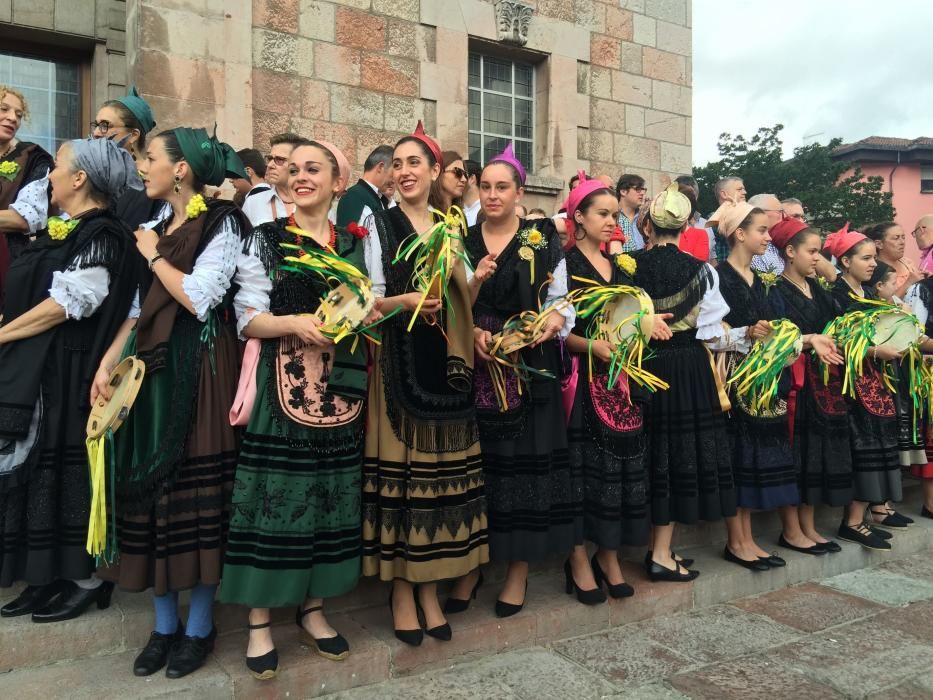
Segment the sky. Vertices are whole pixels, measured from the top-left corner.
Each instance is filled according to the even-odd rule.
[[[721,132],[751,136],[761,127],[781,123],[786,157],[792,155],[794,147],[817,141],[824,143],[837,136],[848,142],[871,136],[914,138],[921,136],[933,137],[933,0],[693,0],[693,157],[695,166],[719,159],[716,145]]]

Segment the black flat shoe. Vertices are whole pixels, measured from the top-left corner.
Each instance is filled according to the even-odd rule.
[[[907,525],[914,524],[914,519],[901,513],[897,511],[894,511],[894,515],[901,520],[907,524]]]
[[[773,554],[766,557],[759,557],[759,561],[766,563],[770,568],[778,568],[786,566],[786,560],[776,555]]]
[[[671,551],[671,556],[674,561],[686,568],[689,568],[693,564],[695,560],[691,558],[684,558]],[[644,561],[646,571],[650,569],[652,562],[653,550],[647,550]]]
[[[879,536],[867,526],[861,524],[857,527],[851,527],[842,523],[839,528],[837,535],[841,539],[856,543],[868,549],[881,550],[891,550],[891,544]]]
[[[277,650],[274,646],[273,649],[263,655],[256,657],[245,656],[245,662],[248,669],[257,680],[268,680],[274,678],[277,673],[278,663],[278,655]],[[248,624],[248,629],[253,630],[269,628],[272,621],[259,624]]]
[[[46,623],[62,621],[77,618],[89,607],[95,603],[98,609],[103,610],[109,607],[114,586],[113,582],[104,582],[94,589],[84,589],[69,581],[70,587],[65,589],[57,599],[33,613],[32,618],[33,623]]]
[[[0,609],[0,617],[12,617],[30,614],[47,606],[65,590],[67,581],[57,580],[49,584],[41,586],[28,586],[14,599]]]
[[[142,677],[151,675],[165,667],[169,655],[174,644],[184,636],[184,627],[179,620],[176,632],[172,634],[163,634],[153,631],[146,645],[134,661],[133,672],[135,676]]]
[[[777,544],[782,547],[785,548],[802,553],[813,555],[822,555],[829,552],[821,544],[815,544],[809,547],[799,547],[788,542],[782,534],[779,539]]]
[[[570,595],[575,593],[578,601],[586,605],[595,605],[605,603],[607,599],[604,591],[599,587],[589,590],[583,590],[578,586],[573,578],[571,566],[569,560],[565,560],[564,568],[565,578],[565,592]]]
[[[308,646],[316,648],[318,654],[331,660],[341,661],[347,658],[350,652],[349,644],[343,636],[338,633],[335,637],[323,638],[314,638],[303,626],[302,621],[303,617],[313,612],[322,610],[324,606],[314,606],[302,611],[300,607],[296,610],[295,622],[299,629],[300,642]]]
[[[466,600],[450,597],[446,600],[443,609],[444,614],[452,614],[464,612],[469,608],[471,601],[476,599],[478,591],[484,581],[482,572],[480,572],[477,581],[474,586],[469,597]]]
[[[649,569],[648,574],[652,581],[665,582],[687,582],[692,581],[698,577],[700,572],[696,570],[691,570],[678,563],[675,569],[669,569],[656,562],[652,561]],[[679,573],[682,568],[685,573]]]
[[[166,672],[166,676],[171,679],[181,678],[195,671],[203,666],[208,656],[213,650],[217,634],[215,626],[208,636],[203,638],[184,635],[173,647],[169,656]]]
[[[740,558],[736,555],[726,546],[723,551],[723,555],[725,560],[736,564],[749,570],[757,572],[766,571],[772,567],[763,559],[745,560]]]
[[[895,511],[888,513],[887,511],[879,512],[871,511],[870,526],[897,529],[905,529],[914,521],[909,521]],[[877,516],[885,515],[879,520]]]
[[[597,586],[601,587],[603,582],[605,582],[610,598],[619,599],[634,596],[634,588],[629,584],[625,582],[618,584],[610,584],[601,567],[595,553],[591,559],[591,565]]]
[[[497,617],[504,618],[512,616],[520,612],[523,608],[525,601],[520,604],[514,604],[505,602],[497,599],[495,606],[495,613]],[[527,598],[527,580],[525,586],[525,598]]]
[[[393,623],[394,634],[397,639],[410,646],[419,646],[422,644],[424,635],[420,626],[416,629],[408,629],[404,630],[395,628]],[[389,600],[390,614],[391,614],[392,603],[394,591],[394,582],[390,590]],[[417,599],[415,601],[417,610]]]
[[[840,545],[834,541],[830,540],[829,541],[816,544],[821,548],[828,553],[838,553],[842,551],[842,549]]]
[[[925,518],[933,519],[933,511],[931,511],[924,505],[922,507],[920,515]]]
[[[875,535],[881,539],[886,540],[890,540],[894,535],[883,528],[867,524],[866,527]]]

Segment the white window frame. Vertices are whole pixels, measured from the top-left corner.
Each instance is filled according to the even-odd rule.
[[[480,140],[479,163],[484,164],[498,153],[485,153],[487,137],[506,139],[514,143],[519,142],[528,143],[530,148],[531,162],[525,166],[529,173],[534,171],[536,165],[535,140],[535,118],[536,68],[533,63],[527,63],[504,57],[471,50],[468,59],[474,56],[479,58],[480,71],[478,87],[470,85],[468,67],[468,91],[478,92],[480,100],[480,110],[479,129],[471,129],[468,122],[468,135],[477,134]],[[502,134],[485,131],[485,94],[491,94],[511,98],[511,134]],[[504,92],[484,88],[486,58],[509,63],[511,67],[511,92]],[[515,100],[523,100],[530,103],[530,138],[518,137],[514,135],[516,122],[515,115]],[[515,70],[516,64],[527,66],[531,74],[530,97],[515,94]],[[469,158],[475,155],[470,150]]]

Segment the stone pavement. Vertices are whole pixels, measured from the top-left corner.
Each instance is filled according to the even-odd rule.
[[[933,549],[904,559],[715,606],[651,619],[541,646],[512,651],[412,677],[394,680],[331,695],[332,700],[550,700],[612,698],[637,700],[757,698],[776,699],[887,698],[901,700],[933,699],[933,554]]]

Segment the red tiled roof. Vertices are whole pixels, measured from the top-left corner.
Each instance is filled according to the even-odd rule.
[[[902,152],[920,149],[933,148],[933,138],[927,137],[920,137],[912,139],[876,136],[871,136],[856,142],[841,145],[833,151],[833,155],[837,156],[861,150],[876,150],[898,152]]]

